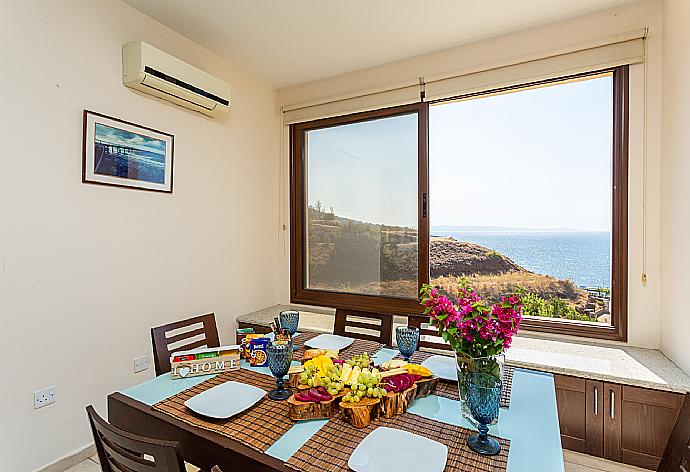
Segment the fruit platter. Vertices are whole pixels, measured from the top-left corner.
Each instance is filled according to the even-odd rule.
[[[374,368],[368,353],[357,355],[347,360],[338,359],[337,353],[322,350],[306,357],[303,365],[291,367],[289,385],[297,390],[288,400],[290,418],[295,421],[311,419],[330,418],[340,414],[356,428],[364,428],[379,416],[389,418],[404,413],[413,400],[432,393],[439,380],[423,366],[394,359]]]

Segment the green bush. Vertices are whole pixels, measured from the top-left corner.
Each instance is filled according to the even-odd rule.
[[[523,316],[532,316],[556,318],[584,321],[592,321],[588,316],[580,313],[571,305],[562,299],[554,297],[547,300],[534,293],[528,293],[523,295]]]
[[[504,255],[497,251],[493,250],[489,250],[486,254],[487,257],[491,258],[495,258],[504,259],[505,257]]]

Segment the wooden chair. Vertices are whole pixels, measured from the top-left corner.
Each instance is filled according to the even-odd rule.
[[[160,375],[171,371],[170,357],[173,352],[188,350],[204,347],[219,347],[220,343],[214,313],[199,316],[153,328],[151,330],[156,375]],[[178,347],[170,348],[171,344],[178,343],[189,339],[203,334],[204,338]],[[170,331],[187,328],[200,323],[201,327],[183,332],[179,334],[170,335]]]
[[[684,396],[685,398],[674,427],[666,447],[660,464],[657,470],[660,472],[690,472],[690,392]]]
[[[425,328],[421,325],[429,322],[429,316],[411,315],[408,318],[408,325],[416,327],[420,330],[420,340],[417,348],[426,348],[446,350],[451,350],[451,346],[440,337],[437,329],[432,326]],[[430,336],[438,338],[438,341],[422,338],[425,336]]]
[[[393,316],[388,314],[383,314],[366,312],[343,309],[337,309],[335,317],[334,334],[348,337],[375,341],[387,345],[392,344],[392,332]],[[358,330],[364,330],[372,334],[363,333]]]
[[[95,443],[100,465],[103,472],[186,472],[180,446],[178,442],[151,439],[135,435],[119,429],[111,425],[98,415],[90,404],[86,409]]]

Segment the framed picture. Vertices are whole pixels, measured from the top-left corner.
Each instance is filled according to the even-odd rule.
[[[172,193],[174,141],[173,135],[90,111],[84,110],[82,177],[82,182],[113,186]]]

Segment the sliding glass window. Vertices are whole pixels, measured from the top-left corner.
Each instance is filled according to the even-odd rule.
[[[401,305],[413,306],[416,302],[420,282],[419,237],[419,129],[420,125],[419,106],[415,105],[340,119],[329,119],[294,126],[292,137],[298,159],[296,173],[302,180],[293,183],[294,209],[301,219],[292,223],[301,230],[293,234],[293,241],[299,239],[298,251],[293,256],[301,263],[293,264],[294,278],[293,297],[311,303],[332,301],[339,306],[355,303],[359,309],[362,303],[385,303],[386,298],[399,307],[397,300],[408,300]]]
[[[612,290],[623,258],[613,240],[626,226],[620,208],[614,204],[614,166],[619,182],[628,170],[614,165],[614,70],[465,97],[432,105],[429,112],[430,262],[431,283],[450,296],[457,296],[459,283],[467,282],[484,297],[495,303],[504,294],[518,287],[525,289],[524,312],[529,326],[597,334],[597,327],[610,335],[620,317],[621,302],[613,320],[612,306],[626,293]]]
[[[428,282],[452,297],[457,295],[459,284],[469,283],[486,299],[493,301],[520,286],[526,292],[523,327],[530,329],[619,340],[627,339],[627,119],[628,70],[627,66],[465,95],[439,101],[292,125],[292,302],[410,315],[422,312],[416,300],[420,284]]]

